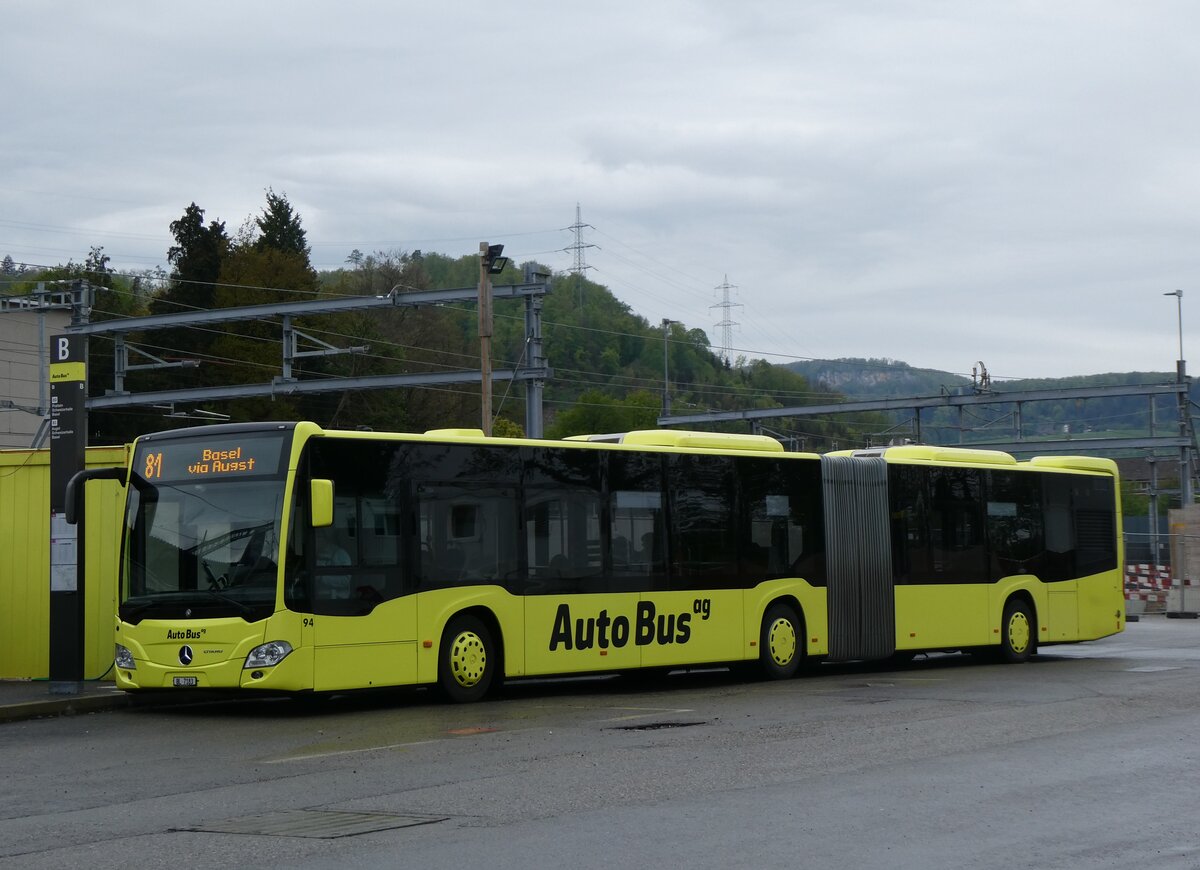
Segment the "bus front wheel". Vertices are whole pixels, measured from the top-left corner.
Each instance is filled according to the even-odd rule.
[[[498,660],[491,632],[481,620],[472,615],[462,615],[454,619],[448,624],[441,641],[439,668],[439,684],[442,691],[449,700],[458,703],[466,703],[481,700],[489,691],[494,681]]]
[[[1001,628],[1000,658],[1007,663],[1019,663],[1027,661],[1036,650],[1036,622],[1029,604],[1024,599],[1014,598],[1006,604],[1003,614]]]
[[[799,670],[804,653],[803,644],[803,633],[797,613],[787,604],[777,603],[769,607],[763,619],[760,636],[760,665],[765,676],[770,679],[786,679],[794,676]]]

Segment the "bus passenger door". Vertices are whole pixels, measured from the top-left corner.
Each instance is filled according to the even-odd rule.
[[[641,595],[635,627],[643,667],[656,667],[729,662],[743,657],[744,644],[743,593],[740,588],[738,491],[732,459],[724,456],[680,454],[665,458],[667,515],[654,517],[653,551],[666,559],[655,562],[650,589]]]
[[[534,453],[525,488],[524,533],[527,568],[524,589],[526,665],[529,674],[575,673],[627,670],[639,666],[639,654],[634,635],[639,590],[645,587],[646,569],[630,567],[628,548],[622,544],[619,555],[609,557],[610,570],[606,572],[601,531],[601,508],[598,478],[592,479],[593,467],[576,456],[574,465],[564,465],[566,457]],[[571,482],[568,487],[554,480]]]
[[[357,492],[339,481],[332,527],[313,529],[313,592],[314,689],[319,691],[413,684],[416,680],[416,603],[400,561],[400,520],[395,503],[376,493]]]

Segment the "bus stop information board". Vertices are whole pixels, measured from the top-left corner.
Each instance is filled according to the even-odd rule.
[[[50,375],[50,623],[49,676],[52,681],[78,681],[83,680],[84,584],[78,568],[83,527],[70,525],[65,520],[65,496],[68,482],[74,474],[85,468],[86,428],[86,335],[59,335],[52,337]]]

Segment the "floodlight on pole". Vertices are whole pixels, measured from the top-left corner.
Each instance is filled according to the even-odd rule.
[[[492,291],[491,276],[502,271],[508,262],[508,258],[502,257],[503,245],[481,242],[479,248],[480,255],[479,304],[479,324],[481,384],[481,424],[484,435],[492,435],[492,372],[491,343],[493,331]]]
[[[488,274],[493,275],[502,273],[509,263],[509,258],[501,256],[504,248],[503,244],[487,245],[487,251],[485,256]]]

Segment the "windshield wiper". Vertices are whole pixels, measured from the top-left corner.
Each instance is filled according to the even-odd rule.
[[[167,602],[160,599],[156,598],[155,599],[134,605],[127,604],[122,605],[122,617],[128,619],[160,606]]]
[[[134,604],[124,603],[121,609],[122,618],[131,619],[154,609],[166,607],[173,610],[190,605],[208,603],[201,595],[206,595],[234,608],[241,616],[253,616],[256,612],[254,608],[242,602],[213,590],[195,590],[181,593],[168,593],[157,595],[150,600]]]
[[[245,616],[252,616],[255,612],[254,608],[226,595],[221,593],[216,590],[211,589],[206,591],[208,595],[222,602],[232,606]]]

